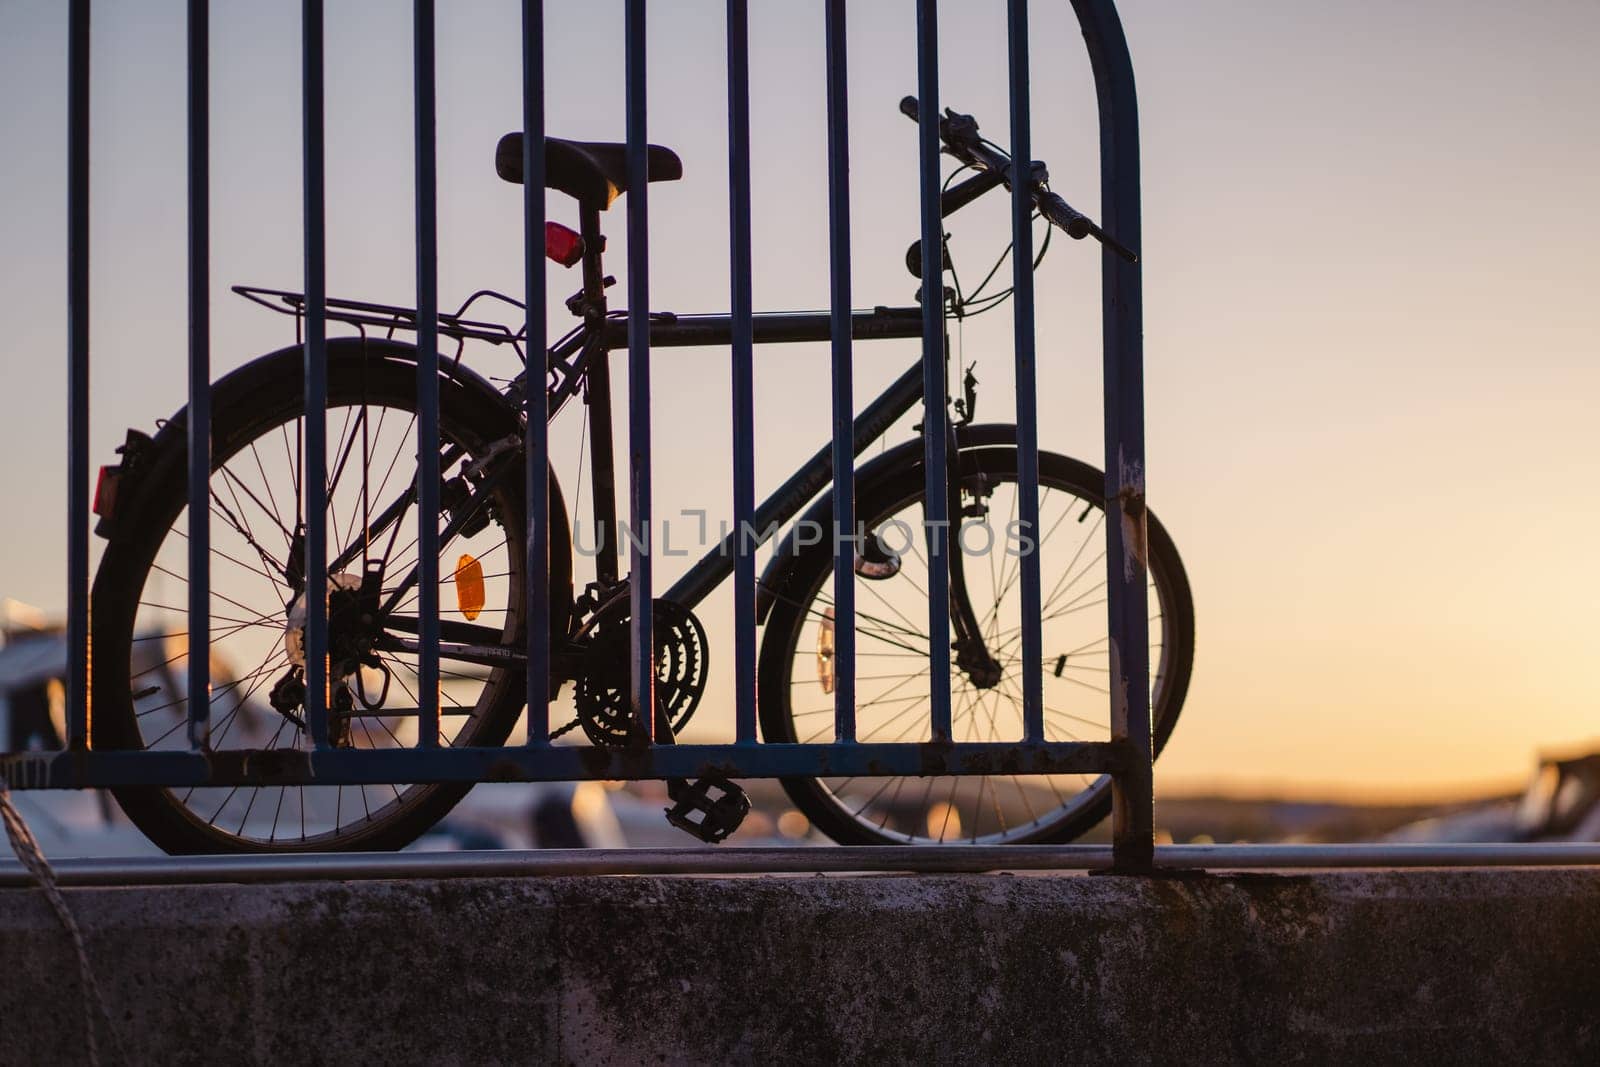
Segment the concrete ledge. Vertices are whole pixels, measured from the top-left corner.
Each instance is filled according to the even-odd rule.
[[[134,1062],[676,1063],[1114,1061],[1600,1061],[1600,870],[1521,869],[1129,878],[1089,876],[909,876],[728,879],[621,878],[505,879],[68,890],[124,1046]],[[85,1055],[79,982],[67,939],[37,890],[0,889],[0,1063],[76,1062]]]

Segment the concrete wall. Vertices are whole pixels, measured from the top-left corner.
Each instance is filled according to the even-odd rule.
[[[1600,1062],[1600,871],[1559,869],[1204,876],[1156,879],[1074,876],[647,878],[382,882],[68,890],[130,1060],[161,1063],[816,1062],[1017,1062],[1438,1061]],[[84,1049],[78,978],[66,938],[36,890],[0,890],[0,1062],[22,1064],[78,1061]]]

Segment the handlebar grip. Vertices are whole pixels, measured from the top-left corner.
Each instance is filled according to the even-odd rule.
[[[916,97],[907,95],[901,100],[899,106],[899,110],[908,117],[914,121],[920,121],[919,114],[919,105]]]
[[[1087,217],[1070,206],[1062,197],[1052,192],[1041,193],[1038,199],[1039,210],[1048,221],[1062,229],[1073,239],[1081,239],[1089,235],[1094,229],[1092,222]]]

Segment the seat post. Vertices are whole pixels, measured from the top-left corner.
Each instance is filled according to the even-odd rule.
[[[619,547],[617,534],[611,391],[609,376],[609,353],[604,343],[604,325],[607,311],[602,260],[604,238],[600,231],[600,208],[591,201],[580,201],[580,232],[584,248],[582,264],[586,324],[597,343],[589,361],[586,398],[589,410],[593,496],[592,505],[595,526],[596,578],[603,585],[615,584],[619,577]]]

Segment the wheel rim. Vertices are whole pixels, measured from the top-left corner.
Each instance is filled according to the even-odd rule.
[[[213,749],[309,749],[304,726],[272,708],[269,693],[290,667],[288,605],[297,598],[283,573],[294,538],[303,464],[302,418],[266,418],[232,444],[220,441],[211,482],[211,736]],[[248,847],[322,847],[375,832],[416,807],[435,786],[396,783],[379,785],[207,787],[166,791],[191,821]],[[167,527],[143,580],[134,613],[129,671],[138,739],[145,749],[187,748],[187,506]],[[329,479],[327,524],[330,561],[364,540],[363,531],[415,478],[415,417],[408,403],[389,400],[335,404],[328,409]],[[498,517],[472,536],[455,538],[440,552],[440,617],[464,619],[455,583],[459,556],[472,556],[483,575],[483,601],[476,624],[495,628],[507,644],[520,628],[521,566]],[[369,712],[358,699],[347,723],[350,748],[406,748],[416,743],[417,657],[409,652],[378,651],[383,670],[361,667],[346,683],[376,699],[384,669],[392,679],[381,709]],[[440,744],[471,745],[505,686],[517,683],[506,671],[441,662]],[[386,532],[361,548],[342,573],[360,575],[364,558],[385,557],[384,601],[416,563],[417,518],[414,506],[402,517],[393,543]],[[442,472],[447,480],[485,449],[446,428],[442,440],[464,447],[464,457]],[[418,593],[413,587],[394,608],[396,617],[414,619]],[[350,583],[331,578],[330,593]]]
[[[918,844],[951,843],[1004,844],[1040,838],[1106,802],[1108,775],[1003,775],[925,778],[821,778],[813,787],[854,837]],[[1105,621],[1104,510],[1099,498],[1054,477],[1040,479],[1041,634],[1045,735],[1047,741],[1101,741],[1109,739],[1109,644]],[[862,742],[919,742],[931,739],[927,685],[927,559],[921,543],[921,492],[909,488],[862,521],[902,558],[899,573],[882,581],[856,580],[857,664],[856,738]],[[955,740],[1015,743],[1022,737],[1020,557],[1007,553],[1007,532],[1018,517],[1015,474],[989,472],[996,483],[963,485],[963,507],[987,495],[987,513],[963,520],[966,584],[988,648],[1004,670],[997,686],[981,690],[951,659],[952,732]],[[782,665],[793,739],[806,744],[833,738],[833,702],[825,681],[834,582],[830,571],[807,594]],[[1176,607],[1170,576],[1159,574],[1153,560],[1149,592],[1153,708],[1161,706],[1174,662],[1165,635]]]

